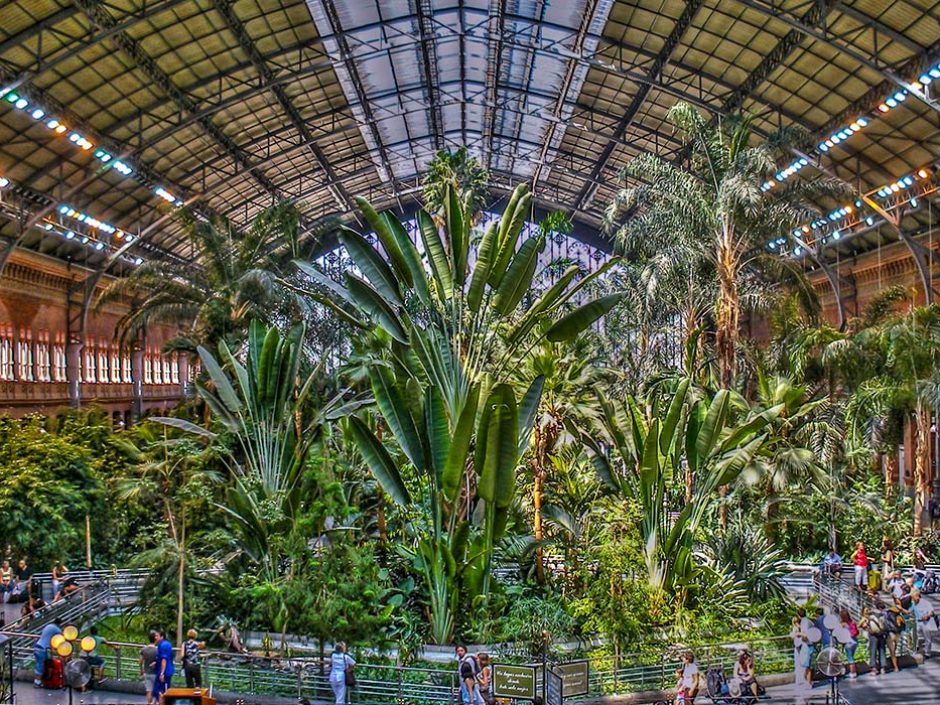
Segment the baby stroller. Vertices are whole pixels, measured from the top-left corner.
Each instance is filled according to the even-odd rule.
[[[712,702],[718,705],[755,705],[765,694],[764,689],[758,686],[758,697],[742,689],[741,682],[737,679],[727,680],[721,667],[711,667],[706,673],[706,684],[708,695]]]

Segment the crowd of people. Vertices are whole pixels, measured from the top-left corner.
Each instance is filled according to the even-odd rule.
[[[0,565],[0,598],[3,604],[22,604],[21,615],[26,616],[40,609],[46,605],[41,584],[36,577],[26,558],[19,558],[14,569],[12,558],[5,558]],[[61,562],[56,562],[50,571],[52,603],[58,602],[79,589],[78,581]]]
[[[872,561],[863,542],[856,543],[850,558],[854,588],[868,597],[857,620],[843,607],[835,616],[826,614],[823,608],[817,608],[815,619],[811,619],[801,607],[792,621],[791,635],[794,647],[794,662],[797,682],[812,687],[813,658],[819,650],[834,646],[844,652],[849,678],[858,678],[856,654],[859,644],[867,644],[869,671],[874,677],[900,671],[899,646],[904,635],[913,630],[916,635],[915,649],[922,652],[925,658],[931,658],[940,635],[940,619],[929,598],[919,589],[930,576],[926,568],[927,556],[919,549],[915,549],[913,574],[905,578],[896,563],[896,555],[891,541],[885,538],[880,549],[880,564]],[[838,579],[845,567],[837,550],[831,549],[819,569],[824,576]]]

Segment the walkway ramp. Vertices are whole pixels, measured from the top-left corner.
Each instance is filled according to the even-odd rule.
[[[841,693],[847,705],[927,705],[940,703],[940,660],[929,660],[921,666],[879,676],[864,675],[853,681],[845,681],[841,688]]]

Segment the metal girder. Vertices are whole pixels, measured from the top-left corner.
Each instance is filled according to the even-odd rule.
[[[785,23],[800,32],[851,58],[863,66],[879,74],[886,80],[898,87],[907,90],[925,105],[936,112],[940,112],[940,104],[930,100],[923,92],[910,90],[910,86],[893,69],[889,64],[880,62],[878,56],[868,56],[825,26],[813,26],[794,16],[791,10],[786,9],[772,1],[758,0],[736,0],[739,4]],[[867,18],[864,23],[874,32],[876,45],[879,32],[888,35],[889,39],[895,40],[895,33],[873,18]],[[920,47],[920,53],[924,54],[927,50]]]
[[[484,140],[483,153],[486,159],[486,167],[488,171],[492,166],[493,138],[495,130],[496,112],[495,108],[498,90],[499,76],[502,65],[503,34],[506,8],[506,0],[490,0],[488,22],[487,20],[488,36],[487,66],[485,77],[485,96],[483,120],[484,128]]]
[[[336,72],[344,71],[347,75],[355,93],[359,109],[365,117],[369,131],[389,180],[394,179],[394,173],[381,135],[377,127],[367,94],[355,61],[351,54],[346,36],[342,29],[342,25],[332,0],[321,0],[321,5],[331,27],[340,55],[339,59],[342,66],[336,65]]]
[[[137,41],[125,32],[117,32],[111,37],[112,41],[128,55],[145,75],[162,89],[171,100],[183,111],[189,113],[198,112],[198,103],[181,90],[173,81],[140,46]],[[230,159],[246,168],[261,187],[277,200],[282,197],[280,190],[267,176],[256,170],[238,146],[209,119],[201,119],[200,124],[209,136],[220,145],[221,149]],[[73,0],[89,17],[99,27],[110,28],[117,24],[113,17],[95,0]]]
[[[191,0],[163,0],[146,4],[142,9],[130,11],[110,28],[99,28],[91,36],[77,39],[72,43],[65,44],[50,57],[37,56],[34,62],[25,67],[12,79],[3,85],[8,89],[15,89],[35,76],[51,70],[57,66],[120,32],[127,31],[143,21],[160,13]],[[14,47],[21,47],[24,51],[28,51],[23,45],[30,37],[78,14],[80,11],[76,6],[64,8],[31,28],[39,30],[28,35],[29,29],[0,44],[0,55]]]
[[[215,0],[214,5],[225,21],[228,28],[235,36],[241,48],[249,57],[260,78],[267,84],[278,103],[300,135],[303,142],[330,182],[336,182],[336,176],[326,156],[317,144],[306,123],[286,93],[282,85],[275,82],[275,76],[258,50],[232,7],[232,0]],[[340,206],[347,209],[351,207],[352,199],[340,182],[336,184],[333,194]]]
[[[892,214],[888,212],[872,198],[866,195],[863,199],[867,205],[880,215],[887,224],[891,226],[910,252],[918,271],[925,294],[925,304],[930,305],[933,301],[934,295],[940,294],[933,286],[932,275],[933,260],[935,253],[914,239],[901,225],[901,218],[904,213]]]
[[[821,250],[805,242],[803,238],[791,233],[789,237],[800,247],[805,250],[810,257],[824,273],[836,299],[838,316],[838,328],[843,331],[847,321],[846,303],[842,295],[842,287],[843,279],[821,255]]]
[[[662,47],[647,74],[647,81],[640,85],[630,104],[618,122],[614,132],[615,139],[620,139],[630,127],[648,96],[652,84],[657,82],[667,61],[694,19],[705,0],[688,0],[684,9]],[[597,160],[591,172],[590,180],[584,185],[575,202],[575,209],[583,208],[593,192],[592,183],[602,174],[615,148],[616,142],[608,141]]]
[[[436,43],[431,18],[433,11],[430,0],[410,0],[417,20],[418,30],[418,38],[426,84],[428,99],[428,109],[432,135],[435,141],[436,149],[441,150],[444,131],[439,92],[437,84],[438,79]]]
[[[801,44],[806,34],[794,28],[775,44],[772,50],[763,57],[758,65],[724,102],[723,108],[726,113],[735,113],[742,107],[744,102],[775,70],[781,66],[793,50]],[[824,19],[834,4],[831,0],[817,0],[812,3],[810,8],[800,18],[800,22],[807,26],[815,26]]]

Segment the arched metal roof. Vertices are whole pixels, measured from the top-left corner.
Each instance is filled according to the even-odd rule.
[[[0,234],[11,242],[97,266],[151,255],[189,257],[169,212],[182,201],[242,224],[278,198],[296,201],[308,224],[329,213],[349,214],[352,195],[364,195],[381,205],[405,207],[416,197],[425,167],[435,151],[466,145],[492,172],[495,201],[518,181],[529,181],[542,207],[567,209],[583,228],[596,228],[624,163],[646,151],[681,160],[682,148],[664,120],[667,110],[680,98],[716,114],[753,113],[758,136],[792,125],[810,134],[806,150],[793,155],[801,176],[822,169],[845,179],[867,194],[940,160],[939,109],[933,85],[910,84],[940,61],[940,6],[929,0],[480,0],[12,0],[0,5],[0,176],[9,182],[0,192]],[[878,225],[826,247],[845,255],[897,236]],[[905,212],[899,222],[911,234],[929,226],[921,212]],[[860,121],[866,124],[823,149],[827,138]],[[899,91],[896,107],[878,110]]]

